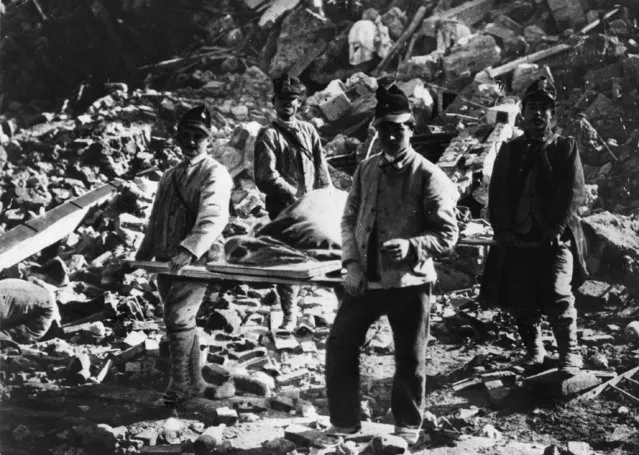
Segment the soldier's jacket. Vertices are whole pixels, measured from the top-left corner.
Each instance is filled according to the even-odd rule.
[[[326,187],[331,185],[328,167],[321,145],[318,133],[310,123],[297,120],[288,124],[278,122],[279,128],[284,128],[294,135],[303,147],[299,147],[281,133],[273,124],[262,129],[258,134],[255,145],[254,154],[254,169],[256,185],[266,196],[266,207],[271,218],[275,218],[282,210],[294,202],[300,196],[314,189]]]
[[[220,163],[204,153],[190,161],[186,160],[165,172],[160,180],[145,235],[138,254],[142,256],[150,256],[162,261],[168,260],[176,254],[181,246],[200,259],[207,252],[226,226],[229,216],[229,204],[233,181],[227,170]]]
[[[540,147],[525,137],[521,136],[502,146],[495,161],[489,189],[489,219],[497,238],[503,231],[512,231],[518,198],[520,197],[522,182],[525,177],[522,172],[524,160],[527,154],[534,153],[535,163],[530,172],[534,179],[533,192],[530,203],[539,226],[538,240],[550,244],[553,239],[560,238],[570,241],[574,262],[573,285],[580,285],[587,275],[585,260],[585,240],[578,213],[578,209],[585,199],[585,185],[582,165],[577,144],[573,139],[556,135],[549,140],[545,148],[535,152],[533,147]],[[501,281],[502,269],[506,252],[504,247],[497,245],[490,249],[483,276],[482,290],[483,298],[494,303],[505,304],[499,297],[499,289],[503,288]]]

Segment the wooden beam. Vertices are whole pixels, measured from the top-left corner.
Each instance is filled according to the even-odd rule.
[[[525,56],[493,69],[489,68],[485,70],[490,77],[494,79],[495,78],[511,72],[523,63],[534,63],[571,49],[571,46],[567,44],[558,44],[558,45]]]
[[[265,283],[298,285],[303,284],[312,284],[328,286],[336,286],[342,283],[342,277],[329,277],[325,275],[304,279],[298,278],[289,278],[282,276],[268,276],[234,272],[215,272],[208,270],[203,266],[186,266],[177,274],[170,273],[166,262],[144,261],[126,261],[130,267],[144,269],[150,272],[177,275],[202,280],[220,280],[235,281],[251,283]]]
[[[40,216],[32,219],[0,236],[0,270],[6,269],[38,252],[73,232],[91,208],[111,198],[117,188],[109,183],[84,195],[60,205]]]
[[[577,401],[588,400],[593,399],[600,395],[608,386],[616,386],[619,382],[625,378],[630,378],[636,374],[639,370],[639,366],[638,366],[628,371],[617,376],[605,382],[588,392],[573,399],[572,401]]]
[[[385,56],[374,71],[372,75],[376,76],[380,74],[397,54],[405,44],[421,25],[422,22],[428,9],[433,9],[433,5],[429,6],[421,6],[418,10],[409,26],[400,37],[390,50],[386,57]]]

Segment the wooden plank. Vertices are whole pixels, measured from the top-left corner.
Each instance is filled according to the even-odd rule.
[[[481,21],[493,10],[495,0],[474,0],[476,1],[467,2],[459,6],[444,11],[438,16],[444,19],[455,19],[462,22],[468,26],[472,26]]]
[[[620,388],[615,385],[610,384],[609,386],[627,398],[631,400],[634,404],[639,404],[639,399],[633,395],[626,391]]]
[[[288,284],[297,285],[310,284],[326,286],[334,286],[341,285],[342,281],[341,277],[316,276],[308,279],[292,278],[277,276],[266,276],[235,273],[224,273],[212,272],[208,270],[203,266],[186,266],[176,275],[188,277],[195,279],[236,281],[250,283],[259,283]],[[152,273],[159,273],[170,274],[168,268],[168,263],[151,261],[126,261],[131,267],[144,269]]]
[[[630,378],[636,374],[639,370],[639,366],[636,367],[609,380],[596,387],[590,391],[573,399],[572,401],[578,401],[587,400],[595,398],[601,394],[608,386],[616,386],[622,379],[626,378]]]
[[[494,79],[495,78],[508,73],[512,71],[523,63],[534,63],[571,49],[571,46],[567,44],[558,44],[558,45],[525,56],[493,69],[489,68],[485,70],[490,77]]]
[[[256,266],[215,262],[211,262],[207,263],[206,267],[208,271],[216,273],[235,273],[245,275],[264,276],[269,277],[274,276],[292,278],[308,279],[320,275],[340,270],[342,266],[340,260],[334,260],[332,261],[296,263],[271,266]]]
[[[109,199],[116,190],[115,186],[107,184],[73,200],[65,203],[47,212],[43,215],[30,220],[0,236],[0,270],[7,268],[23,260],[65,237],[72,232],[82,220],[90,208]]]
[[[102,186],[85,194],[80,196],[69,202],[73,204],[82,208],[89,208],[99,204],[106,201],[110,199],[117,190],[117,184],[111,183]]]

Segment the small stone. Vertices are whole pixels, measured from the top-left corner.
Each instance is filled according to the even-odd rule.
[[[481,433],[480,431],[480,436],[485,437],[496,440],[498,440],[502,439],[502,435],[500,431],[498,430],[493,426],[489,424],[482,428]]]
[[[590,446],[587,442],[575,441],[569,441],[567,444],[567,450],[569,455],[588,455],[592,453],[592,450]]]
[[[29,429],[25,425],[21,424],[20,423],[12,432],[12,434],[15,441],[19,442],[23,440],[28,437],[31,433]]]

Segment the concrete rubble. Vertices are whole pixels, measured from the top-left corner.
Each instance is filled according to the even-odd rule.
[[[39,277],[55,294],[63,322],[53,337],[25,347],[6,346],[0,354],[0,413],[16,419],[0,419],[0,440],[19,453],[189,453],[260,450],[266,453],[404,453],[404,441],[393,436],[387,417],[390,384],[380,365],[393,357],[393,341],[384,319],[373,325],[363,351],[363,413],[368,419],[361,434],[339,441],[325,437],[327,406],[324,387],[325,344],[338,303],[333,291],[315,286],[302,289],[302,316],[296,332],[283,343],[270,329],[280,314],[275,286],[221,283],[211,288],[198,318],[205,378],[217,386],[211,396],[189,402],[177,417],[159,416],[149,405],[162,391],[169,363],[160,300],[151,274],[141,270],[126,273],[119,264],[137,249],[161,171],[180,160],[173,137],[176,120],[189,108],[204,101],[212,112],[214,129],[210,154],[226,166],[235,180],[230,221],[222,236],[249,235],[268,220],[263,198],[253,182],[253,145],[260,128],[272,120],[270,78],[284,71],[300,76],[310,90],[299,115],[316,126],[324,144],[335,186],[348,190],[356,163],[378,151],[372,122],[377,86],[395,79],[411,100],[418,123],[414,148],[441,167],[456,184],[462,196],[458,215],[463,240],[489,240],[492,235],[485,218],[492,166],[500,145],[522,134],[517,119],[525,86],[542,74],[553,79],[560,90],[557,126],[580,146],[590,196],[582,211],[592,277],[577,291],[577,308],[589,324],[580,325],[579,337],[586,364],[584,375],[549,388],[553,362],[533,380],[512,366],[512,352],[522,346],[505,312],[479,306],[477,283],[482,272],[486,246],[462,242],[448,257],[440,258],[431,319],[429,398],[436,407],[427,416],[416,452],[445,453],[451,444],[464,453],[595,453],[618,449],[638,450],[636,401],[639,389],[628,380],[585,405],[573,400],[639,363],[639,241],[637,224],[639,192],[639,38],[637,5],[628,0],[613,8],[604,1],[557,0],[504,2],[492,0],[421,2],[423,19],[413,24],[419,6],[385,0],[359,2],[248,0],[191,6],[179,0],[169,10],[189,13],[171,15],[156,1],[110,3],[96,0],[88,8],[72,8],[64,2],[0,2],[2,21],[0,120],[0,235],[26,225],[49,211],[109,184],[114,195],[88,211],[74,231],[28,258],[2,270],[4,277]],[[529,439],[507,415],[518,406],[530,406],[528,429],[541,434]],[[543,323],[543,339],[548,352],[557,352],[549,324]],[[590,435],[592,428],[603,428],[612,412],[616,428]],[[558,420],[571,423],[569,439],[555,429]],[[559,418],[544,402],[564,402]],[[592,421],[578,420],[593,405]]]

